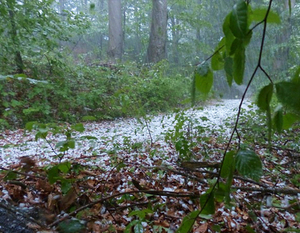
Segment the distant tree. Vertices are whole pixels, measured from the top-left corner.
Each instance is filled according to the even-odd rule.
[[[122,21],[121,0],[108,0],[109,18],[109,45],[107,53],[108,55],[109,60],[113,61],[114,62],[117,60],[122,58],[123,46],[123,40]]]
[[[55,10],[53,7],[54,0],[46,0],[42,1],[38,0],[23,1],[11,0],[2,0],[0,3],[0,46],[1,50],[0,55],[0,74],[31,72],[42,64],[47,64],[47,68],[52,72],[52,68],[59,63],[57,59],[61,59],[61,41],[67,41],[74,35],[83,34],[85,30],[89,25],[89,22],[84,20],[84,14],[76,15],[71,12],[65,11],[63,17],[59,14],[67,4],[60,0],[60,4]],[[59,49],[60,52],[56,53]]]
[[[17,67],[17,72],[19,73],[23,73],[24,65],[20,50],[19,40],[18,36],[18,32],[16,24],[15,13],[15,9],[16,1],[12,0],[13,1],[6,1],[8,11],[8,15],[10,26],[10,27],[8,30],[8,34],[11,39],[13,46],[13,51],[15,63]]]
[[[152,16],[151,25],[150,38],[147,53],[146,61],[150,63],[155,63],[165,58],[166,58],[166,51],[167,29],[167,0],[153,0],[152,3],[153,4],[152,9]]]
[[[59,12],[62,14],[65,9],[65,0],[59,0]]]

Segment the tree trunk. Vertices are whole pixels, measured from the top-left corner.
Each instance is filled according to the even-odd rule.
[[[279,72],[288,70],[288,63],[286,62],[289,58],[290,54],[290,46],[282,46],[277,50],[274,61],[273,62],[273,69]],[[290,39],[292,31],[292,26],[291,19],[289,16],[286,21],[282,22],[283,27],[281,32],[276,35],[275,37],[275,41],[278,46],[278,44],[280,45],[287,44]],[[284,10],[289,10],[289,0],[285,0],[284,5]],[[295,4],[295,0],[291,0],[291,8],[294,8]]]
[[[167,29],[167,0],[152,0],[153,5],[152,8],[152,15],[151,28],[149,46],[148,46],[146,62],[153,63],[159,62],[161,60],[166,58],[166,51]]]
[[[63,0],[59,0],[59,10],[60,14],[63,14],[63,12],[65,9],[65,1]]]
[[[11,28],[10,34],[11,34],[12,41],[14,45],[14,51],[15,61],[17,68],[17,72],[19,73],[23,73],[24,65],[20,50],[19,49],[19,43],[18,38],[16,25],[15,20],[14,5],[16,4],[15,1],[7,1],[8,11],[10,20]]]
[[[108,0],[109,18],[109,45],[107,53],[108,55],[109,60],[113,62],[116,62],[116,60],[121,60],[122,56],[123,48],[123,42],[122,21],[121,0]]]
[[[176,28],[177,24],[178,26],[178,21],[173,14],[171,18],[170,16],[171,25],[172,29],[172,51],[173,49],[172,58],[174,59],[172,59],[175,64],[179,64],[179,54],[178,47],[179,37],[178,32]]]

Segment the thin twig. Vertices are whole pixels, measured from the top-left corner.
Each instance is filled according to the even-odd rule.
[[[237,186],[233,186],[230,188],[235,189],[240,189],[242,191],[254,191],[264,193],[277,194],[281,194],[296,195],[300,194],[300,190],[299,189],[281,188],[268,188],[250,187],[246,187],[240,186],[242,187]]]
[[[109,196],[99,199],[86,205],[82,206],[74,211],[64,216],[50,224],[49,223],[49,227],[52,227],[69,218],[72,216],[76,215],[78,213],[83,210],[91,207],[99,203],[103,203],[104,201],[118,197],[123,195],[130,194],[143,193],[155,195],[159,196],[178,197],[183,197],[198,198],[201,196],[198,194],[193,193],[173,192],[167,191],[147,190],[134,190],[132,191],[131,191],[119,193]]]
[[[223,158],[221,162],[221,166],[219,172],[220,173],[222,173],[221,172],[224,162],[226,154],[228,151],[232,141],[234,135],[237,130],[240,117],[242,108],[242,105],[244,101],[249,88],[255,76],[257,71],[260,68],[264,73],[264,69],[261,66],[262,53],[263,53],[265,38],[266,34],[267,20],[269,13],[271,9],[272,1],[274,0],[270,0],[269,4],[265,17],[263,21],[264,24],[263,31],[259,53],[258,61],[257,65],[252,74],[250,79],[242,96],[238,109],[237,117],[235,123],[233,130],[231,134],[225,150],[223,156]],[[217,182],[218,184],[220,177],[220,175],[219,176]],[[266,77],[270,78],[269,76]]]
[[[235,124],[233,130],[231,134],[225,150],[223,154],[223,159],[222,157],[221,165],[219,170],[219,174],[215,183],[212,187],[211,192],[209,192],[208,196],[200,211],[198,215],[199,216],[209,201],[213,194],[213,190],[215,190],[220,181],[222,168],[224,164],[225,158],[233,139],[235,132],[237,132],[239,120],[241,115],[242,105],[244,101],[249,88],[251,84],[258,69],[261,68],[261,62],[264,45],[266,32],[267,23],[267,19],[270,11],[271,9],[272,1],[274,0],[270,0],[269,4],[264,20],[262,21],[264,24],[263,32],[260,49],[259,54],[258,63],[249,81],[243,94],[240,102],[236,119]]]
[[[3,170],[16,173],[17,174],[23,175],[27,177],[36,178],[44,179],[47,178],[39,175],[32,175],[27,173],[16,171],[0,166],[0,170]]]

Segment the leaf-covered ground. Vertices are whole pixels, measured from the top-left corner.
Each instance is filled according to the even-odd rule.
[[[81,125],[62,125],[62,133],[41,127],[30,132],[23,130],[1,132],[0,137],[1,169],[1,178],[0,195],[2,199],[17,206],[22,214],[31,216],[34,220],[28,227],[34,231],[65,232],[175,232],[186,215],[200,208],[200,198],[216,179],[222,157],[235,121],[239,100],[225,100],[221,102],[214,102],[203,108],[192,109],[171,114],[138,119],[121,119],[116,121],[84,124],[85,131],[81,132]],[[239,132],[241,147],[251,147],[260,157],[263,163],[264,171],[263,177],[258,181],[243,177],[236,173],[234,176],[230,204],[215,200],[215,214],[198,216],[192,232],[293,232],[300,231],[300,215],[299,134],[297,128],[274,137],[271,150],[268,146],[265,125],[250,102],[245,102],[240,120]],[[235,149],[239,141],[237,137],[230,148]]]

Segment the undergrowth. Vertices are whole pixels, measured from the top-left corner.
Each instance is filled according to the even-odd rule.
[[[103,64],[93,64],[89,66],[77,64],[73,68],[66,64],[56,67],[55,72],[44,72],[49,75],[47,76],[28,71],[27,74],[0,75],[0,97],[2,100],[0,104],[0,129],[22,127],[29,121],[38,121],[42,123],[55,122],[68,122],[72,123],[80,121],[86,116],[93,116],[95,120],[112,119],[120,117],[139,117],[150,113],[165,112],[175,107],[182,106],[188,97],[190,81],[190,77],[185,77],[179,73],[169,69],[169,65],[165,60],[155,65],[149,67],[143,66],[141,67],[134,63],[130,63],[121,65]]]

